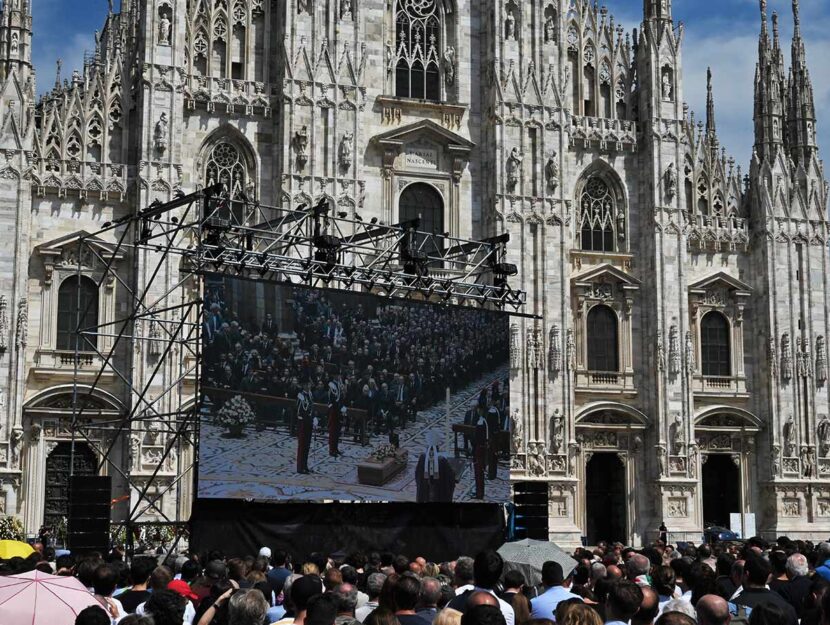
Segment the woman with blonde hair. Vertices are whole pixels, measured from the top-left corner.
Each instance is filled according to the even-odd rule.
[[[561,623],[557,622],[557,625],[603,625],[603,621],[596,610],[587,604],[574,603],[567,608]]]
[[[460,625],[461,623],[462,613],[456,609],[446,608],[439,611],[433,621],[433,625]]]

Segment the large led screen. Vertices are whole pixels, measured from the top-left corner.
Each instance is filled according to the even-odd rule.
[[[510,498],[509,332],[507,315],[494,312],[405,301],[354,292],[316,289],[216,275],[206,277],[201,384],[198,495],[203,498],[234,498],[264,501],[505,502]]]

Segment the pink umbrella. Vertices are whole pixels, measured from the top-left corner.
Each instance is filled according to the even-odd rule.
[[[55,576],[36,571],[18,575],[0,577],[0,623],[7,625],[73,625],[77,614],[88,606],[101,605],[78,579],[71,577]]]

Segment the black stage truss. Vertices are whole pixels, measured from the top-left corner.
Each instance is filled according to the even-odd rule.
[[[162,497],[195,473],[198,429],[197,406],[201,342],[200,338],[203,274],[224,273],[254,279],[333,289],[358,289],[376,294],[452,305],[485,307],[521,315],[526,295],[508,285],[518,268],[506,262],[507,234],[476,242],[418,230],[419,219],[388,225],[341,212],[334,214],[327,202],[291,209],[262,205],[243,196],[230,200],[220,184],[163,203],[158,201],[143,210],[104,224],[101,230],[78,239],[78,300],[72,421],[70,428],[73,443],[80,440],[91,446],[112,475],[119,477],[129,492],[130,508],[124,522],[128,539],[149,512],[166,524],[183,522],[164,513],[159,504]],[[124,441],[135,431],[143,432],[150,424],[166,441],[152,473],[135,476],[115,459],[117,449],[126,454]],[[88,310],[81,310],[80,283],[90,259],[104,268],[96,274],[99,289],[105,285],[117,289],[118,314],[93,325],[86,324]],[[90,398],[113,379],[121,386],[125,412],[116,419],[102,419]],[[194,448],[193,458],[185,463],[177,453],[183,443]],[[175,477],[167,475],[161,488],[159,478],[175,459]],[[94,371],[88,369],[89,355],[93,355]],[[144,354],[152,354],[152,360],[142,360]]]

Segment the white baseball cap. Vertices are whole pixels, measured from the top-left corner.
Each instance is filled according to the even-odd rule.
[[[271,549],[267,547],[262,547],[259,551],[259,556],[265,557],[267,558],[271,558],[272,554]]]

